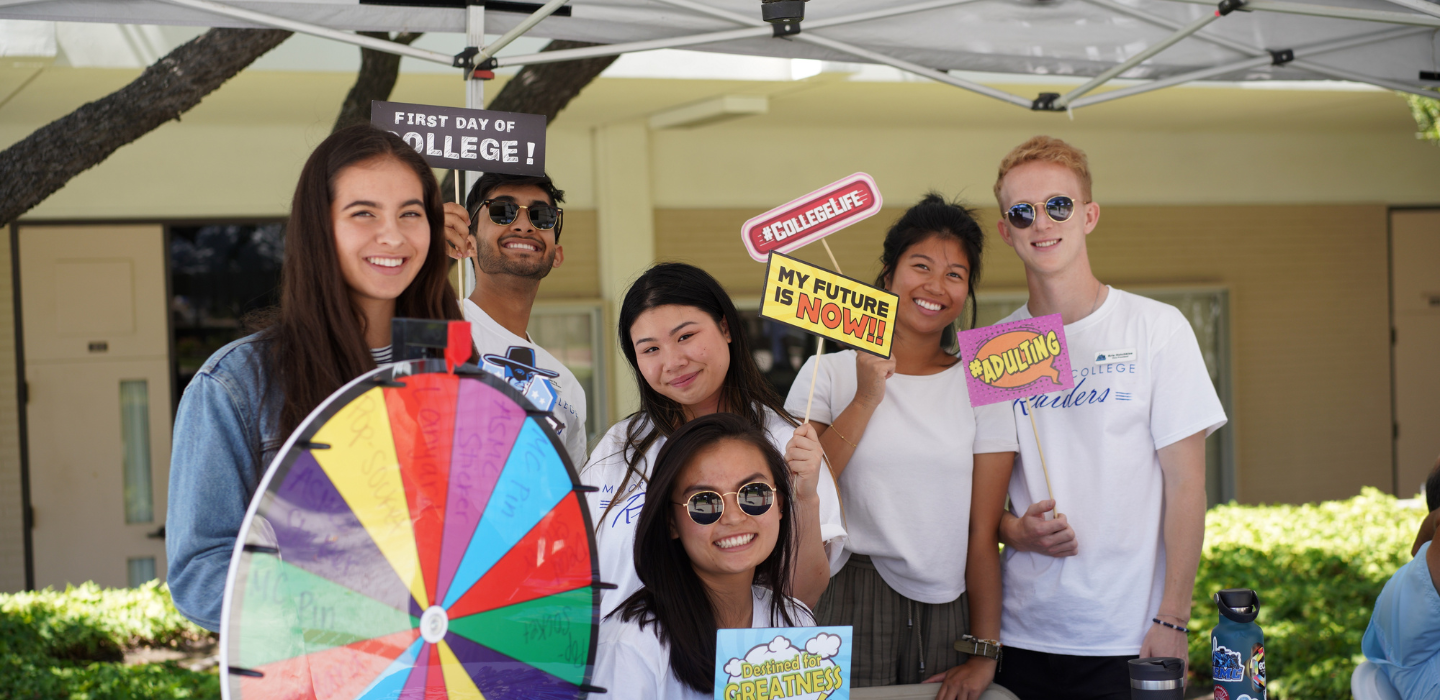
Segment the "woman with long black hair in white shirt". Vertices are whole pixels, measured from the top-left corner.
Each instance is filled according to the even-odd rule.
[[[611,700],[704,700],[714,697],[716,630],[725,628],[812,626],[814,620],[807,606],[789,595],[797,555],[797,513],[789,469],[767,434],[740,415],[719,411],[692,421],[675,431],[660,452],[649,477],[648,498],[639,516],[634,547],[635,567],[643,584],[602,621],[593,684],[607,689]]]
[[[1008,403],[972,408],[955,332],[974,297],[984,235],[968,210],[931,193],[904,214],[886,234],[876,284],[899,296],[890,360],[850,350],[811,358],[800,370],[786,405],[793,412],[805,411],[811,376],[816,376],[811,420],[821,429],[821,442],[838,479],[848,516],[844,563],[814,611],[821,625],[853,625],[855,638],[852,670],[855,687],[943,681],[939,700],[975,700],[990,687],[996,668],[1001,608],[1001,577],[997,533],[1018,441]]]

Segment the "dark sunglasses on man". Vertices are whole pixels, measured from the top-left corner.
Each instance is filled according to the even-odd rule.
[[[761,482],[752,482],[742,486],[735,492],[721,493],[714,491],[701,491],[692,495],[684,502],[675,502],[675,505],[685,505],[689,516],[698,525],[709,525],[715,523],[721,518],[725,509],[724,495],[735,495],[737,503],[741,511],[753,517],[757,517],[767,513],[774,503],[774,489],[768,484]]]
[[[563,225],[563,209],[549,204],[521,205],[511,200],[489,199],[481,202],[477,210],[470,213],[473,220],[480,209],[486,210],[491,221],[499,225],[509,225],[517,219],[521,209],[525,210],[530,223],[537,229],[544,230],[554,229],[557,242]]]
[[[1030,227],[1035,221],[1038,216],[1038,210],[1042,208],[1036,204],[1022,202],[1012,205],[1006,212],[1007,219],[1012,226],[1021,229]],[[1075,210],[1075,201],[1068,196],[1060,195],[1049,198],[1044,204],[1043,209],[1046,214],[1053,222],[1060,223],[1067,221],[1073,214]]]

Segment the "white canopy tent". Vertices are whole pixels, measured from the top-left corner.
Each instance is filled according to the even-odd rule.
[[[544,4],[467,0],[0,0],[0,18],[118,23],[283,28],[446,64],[474,64],[485,69],[667,48],[885,64],[1029,109],[1064,111],[1192,81],[1347,80],[1433,97],[1440,82],[1440,4],[1426,0],[1325,0],[1327,4],[1281,0],[1175,0],[814,0],[799,27],[766,24],[761,18],[761,0],[550,0]],[[1093,78],[1065,94],[1015,95],[950,74],[949,70]],[[354,30],[464,32],[475,49],[467,59],[358,36]],[[607,46],[486,59],[520,34],[602,43]],[[1116,77],[1144,81],[1099,93],[1093,90]],[[472,80],[467,103],[479,107],[484,81]],[[489,46],[481,46],[485,32],[506,34]]]

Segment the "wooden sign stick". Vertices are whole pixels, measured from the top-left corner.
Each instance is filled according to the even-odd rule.
[[[456,261],[455,284],[458,297],[463,301],[467,296],[465,292],[467,275],[466,271],[469,264],[468,259],[463,257]],[[455,202],[461,206],[465,206],[462,197],[462,187],[461,180],[463,176],[463,171],[457,170],[452,170],[453,175],[455,194]]]
[[[1053,489],[1048,474],[1048,469],[1038,433],[1038,428],[1035,421],[1035,401],[1031,400],[1031,406],[1027,408],[1036,442],[1042,466],[1042,472],[1045,479],[1050,500],[1054,500]],[[1053,515],[1060,515],[1056,510]]]
[[[824,337],[817,337],[817,346],[816,359],[812,373],[812,379],[808,397],[804,423],[808,423],[810,415],[816,381],[818,374],[819,357],[824,353]],[[843,274],[833,253],[825,239],[820,240],[830,258],[833,266],[836,273]]]

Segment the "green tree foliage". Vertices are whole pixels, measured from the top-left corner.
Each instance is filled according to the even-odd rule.
[[[1440,146],[1440,95],[1435,98],[1428,98],[1411,94],[1402,94],[1409,105],[1418,128],[1417,138],[1423,138]]]
[[[1218,610],[1211,596],[1224,588],[1253,588],[1263,601],[1258,621],[1265,634],[1267,671],[1271,698],[1317,700],[1350,698],[1350,676],[1361,657],[1360,644],[1375,602],[1389,576],[1411,559],[1409,551],[1425,513],[1371,487],[1353,499],[1314,504],[1261,506],[1218,506],[1207,515],[1204,551],[1197,578],[1191,620],[1190,663],[1200,681],[1211,678],[1210,631],[1218,621]]]
[[[92,583],[58,592],[49,590],[0,596],[0,695],[0,700],[119,700],[205,698],[221,697],[217,675],[193,672],[172,662],[132,665],[123,664],[123,651],[137,647],[175,647],[209,637],[209,633],[189,623],[173,608],[167,588],[157,581],[134,589],[102,589]]]

